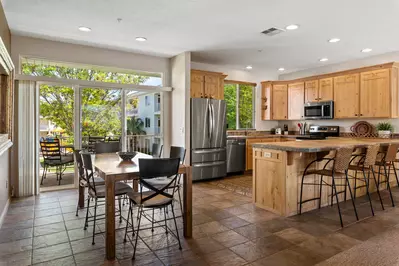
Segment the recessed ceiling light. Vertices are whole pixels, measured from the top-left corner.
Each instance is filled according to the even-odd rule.
[[[286,70],[284,69],[286,68],[282,68],[282,67],[277,70],[282,71]]]
[[[339,42],[341,40],[338,38],[331,38],[333,39],[329,39],[328,42],[333,43]]]
[[[91,30],[91,28],[83,26],[80,26],[78,29],[81,31],[86,32],[90,32]]]
[[[290,25],[286,26],[286,29],[289,30],[295,30],[299,28],[299,26],[295,24]]]
[[[251,65],[249,65],[245,67],[247,68],[245,69],[251,70],[253,67]]]
[[[137,41],[144,42],[148,40],[144,37],[136,37],[135,41],[136,40]]]
[[[364,48],[366,49],[362,49],[361,52],[366,53],[370,52],[373,50],[370,48]]]
[[[328,58],[322,58],[318,60],[321,62],[329,61],[328,60]]]

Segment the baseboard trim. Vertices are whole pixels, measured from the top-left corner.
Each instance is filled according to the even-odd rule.
[[[7,201],[5,206],[1,214],[0,219],[0,230],[2,226],[6,215],[7,214],[10,202],[10,197]]]

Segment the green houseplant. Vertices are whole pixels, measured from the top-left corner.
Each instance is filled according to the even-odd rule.
[[[376,128],[378,132],[378,136],[382,138],[390,138],[391,134],[392,133],[394,129],[392,124],[388,122],[382,122],[377,124]]]

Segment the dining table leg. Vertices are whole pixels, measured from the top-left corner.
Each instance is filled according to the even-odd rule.
[[[186,166],[184,175],[183,190],[183,217],[184,233],[184,237],[189,238],[193,237],[192,236],[192,174],[191,172],[192,170],[190,166]]]
[[[105,200],[106,236],[106,256],[107,260],[114,260],[116,251],[115,226],[115,181],[114,176],[110,175],[105,176],[106,195]]]

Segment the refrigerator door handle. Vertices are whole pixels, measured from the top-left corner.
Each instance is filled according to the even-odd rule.
[[[212,103],[210,104],[211,110],[211,132],[210,130],[211,134],[210,137],[211,147],[212,145],[212,133],[214,130],[214,108]]]
[[[195,154],[206,154],[210,153],[221,152],[227,150],[224,148],[217,148],[215,149],[211,149],[201,150],[197,150],[199,151],[193,150],[194,155]]]
[[[212,113],[211,104],[212,103],[208,102],[208,139],[211,146],[212,129]]]
[[[225,161],[221,161],[219,162],[203,163],[197,163],[192,165],[192,167],[208,167],[221,165],[225,164]]]

